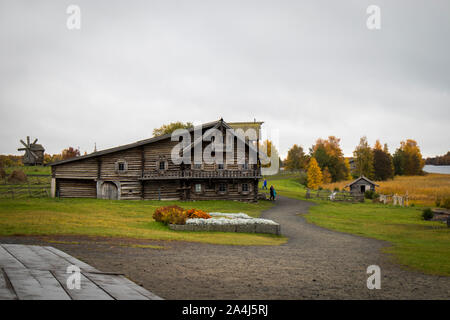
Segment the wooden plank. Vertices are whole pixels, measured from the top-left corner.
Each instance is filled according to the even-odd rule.
[[[158,296],[142,287],[138,285],[132,281],[127,278],[123,276],[121,276],[123,280],[124,283],[128,284],[129,287],[135,290],[146,297],[151,300],[164,300],[164,299]]]
[[[120,300],[147,300],[150,299],[133,288],[129,286],[129,282],[124,280],[123,276],[108,275],[97,273],[84,273],[85,276],[95,283],[115,299]]]
[[[67,279],[69,274],[59,271],[51,272],[59,282],[66,290],[66,292],[70,295],[71,299],[76,300],[113,300],[113,298],[102,289],[81,273],[80,285],[80,289],[69,289],[67,286]]]
[[[64,258],[56,254],[49,250],[45,247],[39,246],[35,246],[31,245],[33,246],[28,246],[29,249],[42,259],[47,262],[47,267],[41,270],[60,270],[64,272],[66,271],[69,266],[73,264]]]
[[[5,278],[5,274],[3,270],[0,267],[0,300],[14,300],[18,299],[12,288],[10,286],[8,282],[8,279]]]
[[[100,272],[100,271],[84,262],[72,256],[71,256],[64,252],[60,250],[53,247],[48,246],[44,247],[44,248],[61,257],[72,264],[78,266],[82,271],[91,272]]]
[[[19,261],[7,251],[4,249],[2,245],[0,245],[0,268],[6,268],[4,267],[13,268],[18,268],[20,269],[27,268]]]
[[[48,264],[46,260],[39,256],[30,249],[29,246],[24,245],[10,244],[2,244],[3,248],[5,249],[21,263],[28,268],[35,269],[48,270]]]
[[[17,296],[20,300],[69,300],[70,298],[60,284],[49,271],[41,270],[13,269],[3,268],[12,285]]]

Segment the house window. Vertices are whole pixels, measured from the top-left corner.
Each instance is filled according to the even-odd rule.
[[[242,166],[243,171],[244,170],[248,170],[248,163],[244,163]]]
[[[195,163],[194,162],[193,168],[196,170],[201,170],[202,166],[201,164]]]
[[[197,193],[201,193],[202,190],[201,185],[202,184],[195,184],[195,192]]]
[[[160,161],[159,164],[159,169],[161,170],[165,170],[166,168],[166,163],[164,161]]]
[[[220,170],[223,170],[224,168],[224,164],[219,164],[221,163],[217,164],[217,168]]]
[[[220,183],[219,186],[219,192],[226,192],[227,188],[226,184],[224,183]]]
[[[249,187],[248,183],[243,183],[242,186],[242,192],[247,192],[249,191]]]
[[[115,164],[115,169],[116,173],[125,173],[127,171],[128,167],[127,162],[123,160],[118,160]]]

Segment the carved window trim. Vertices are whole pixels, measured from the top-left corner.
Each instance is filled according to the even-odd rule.
[[[156,170],[160,172],[164,172],[168,170],[169,164],[166,158],[160,156],[159,160],[157,161],[156,162]],[[164,164],[164,168],[162,169],[161,170],[161,165]]]
[[[122,174],[127,172],[128,170],[128,162],[126,160],[122,159],[118,159],[115,163],[115,172],[118,174]],[[122,167],[123,169],[120,168]]]

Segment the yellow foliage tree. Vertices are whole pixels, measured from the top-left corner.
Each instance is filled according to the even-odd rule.
[[[315,158],[311,158],[308,166],[307,175],[307,184],[308,188],[313,189],[317,189],[323,182],[323,178],[321,170]]]
[[[328,169],[328,167],[325,167],[322,173],[323,177],[323,184],[327,184],[332,182],[332,178],[330,173]]]

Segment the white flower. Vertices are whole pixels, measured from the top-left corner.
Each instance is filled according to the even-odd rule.
[[[220,217],[214,218],[208,219],[198,218],[188,219],[185,224],[200,225],[254,225],[258,224],[273,225],[278,225],[273,221],[268,219],[254,218],[235,218],[231,219]]]

